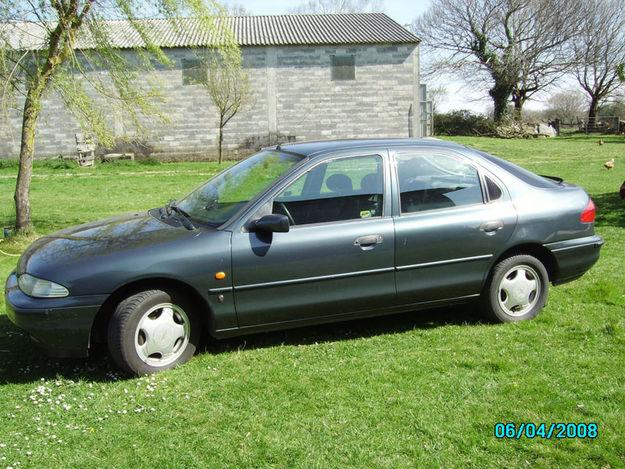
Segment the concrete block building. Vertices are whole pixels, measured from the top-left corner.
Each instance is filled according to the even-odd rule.
[[[225,128],[224,148],[230,157],[244,156],[262,146],[278,142],[344,138],[425,136],[427,129],[423,124],[423,100],[419,69],[419,39],[385,14],[247,16],[223,18],[239,43],[251,86],[252,99]],[[208,40],[194,28],[193,19],[187,19],[188,34],[173,33],[167,20],[148,20],[163,39],[161,44],[175,66],[152,71],[161,85],[169,122],[165,124],[154,121],[147,122],[145,132],[138,137],[155,156],[170,159],[210,159],[216,155],[218,115],[205,89],[189,77],[198,70],[197,49],[206,46]],[[47,96],[38,130],[36,154],[40,158],[75,153],[75,135],[81,130],[78,124],[56,96]],[[18,154],[21,115],[16,111],[0,122],[0,157],[10,157]],[[131,55],[140,41],[122,21],[115,24],[114,44]],[[111,116],[116,135],[121,138],[134,132],[122,116]]]

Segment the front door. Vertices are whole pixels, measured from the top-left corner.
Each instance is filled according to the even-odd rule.
[[[396,235],[396,277],[399,304],[410,304],[473,296],[479,294],[484,280],[493,261],[503,250],[516,225],[516,214],[505,188],[496,184],[492,175],[487,178],[468,160],[451,152],[436,149],[398,150],[394,155],[397,172],[397,184],[400,197],[398,214],[395,219]],[[491,193],[484,187],[483,180],[490,183]]]
[[[312,164],[305,172],[279,190],[267,201],[253,218],[272,212],[286,215],[291,223],[290,232],[267,234],[241,231],[233,234],[232,243],[233,276],[236,308],[240,327],[304,320],[322,320],[327,317],[374,309],[392,303],[395,299],[394,264],[394,231],[389,199],[390,183],[387,155],[373,154],[335,158]]]

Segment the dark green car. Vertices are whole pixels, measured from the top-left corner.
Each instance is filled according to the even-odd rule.
[[[267,149],[224,171],[180,201],[164,207],[70,228],[36,240],[25,252],[5,285],[9,318],[56,356],[86,356],[95,342],[106,342],[114,360],[130,373],[145,374],[170,368],[192,358],[204,331],[217,338],[480,300],[484,312],[499,321],[518,321],[535,317],[546,302],[549,285],[570,281],[584,274],[597,261],[603,240],[594,234],[595,207],[584,190],[555,178],[538,176],[503,160],[454,144],[428,139],[413,139],[318,142],[286,145]]]

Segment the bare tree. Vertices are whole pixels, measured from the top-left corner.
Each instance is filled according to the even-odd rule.
[[[229,16],[249,16],[253,14],[252,12],[243,5],[239,3],[230,3],[228,2],[224,4],[225,11],[226,10]]]
[[[619,65],[625,62],[625,9],[622,0],[591,0],[586,2],[581,10],[582,19],[580,36],[574,43],[576,62],[575,73],[578,81],[583,89],[589,96],[588,119],[589,125],[593,126],[596,120],[599,105],[614,92],[621,83],[619,76]]]
[[[585,94],[578,90],[566,90],[554,94],[549,98],[547,108],[544,112],[545,117],[550,120],[557,119],[568,121],[572,121],[578,117],[582,117],[585,114],[586,102]]]
[[[429,10],[413,23],[415,31],[423,40],[431,55],[433,71],[459,72],[470,79],[490,86],[488,92],[493,101],[495,120],[500,121],[507,113],[509,100],[513,98],[519,114],[525,102],[531,95],[547,86],[571,64],[568,46],[577,29],[576,0],[434,0]]]
[[[219,115],[218,140],[218,164],[222,163],[224,129],[234,116],[247,104],[251,101],[249,78],[243,67],[241,57],[213,52],[203,55],[202,60],[207,70],[206,80],[203,84],[207,92],[218,111]]]
[[[5,0],[0,8],[0,79],[2,83],[2,104],[8,103],[12,94],[23,101],[22,124],[18,174],[15,192],[16,230],[21,231],[31,230],[30,184],[32,175],[37,123],[45,104],[45,96],[53,92],[61,97],[83,127],[94,132],[102,144],[112,143],[113,135],[107,115],[111,108],[120,110],[139,127],[141,115],[160,114],[154,100],[158,93],[155,88],[138,79],[140,72],[153,69],[156,63],[171,64],[170,60],[161,48],[149,21],[138,20],[145,11],[157,11],[170,22],[172,29],[178,30],[182,27],[179,17],[193,15],[201,28],[216,33],[215,16],[222,14],[222,8],[211,0],[56,0],[20,1]],[[114,37],[118,32],[107,19],[125,19],[131,33],[141,40],[133,58],[116,47]],[[229,34],[223,33],[223,49],[239,53],[236,44]],[[94,96],[107,101],[107,107],[103,106]]]
[[[345,13],[379,12],[383,10],[383,0],[309,0],[289,10],[293,13],[303,14],[316,13],[326,14]]]
[[[446,87],[442,86],[434,86],[436,87],[431,87],[427,89],[427,99],[432,102],[432,111],[435,115],[437,113],[448,92]]]

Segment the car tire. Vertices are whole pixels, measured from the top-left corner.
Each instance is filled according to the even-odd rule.
[[[193,303],[175,292],[159,290],[149,290],[133,294],[119,303],[112,316],[108,326],[108,346],[110,355],[120,368],[133,375],[147,375],[166,370],[180,365],[191,359],[197,350],[201,336],[201,327]]]
[[[490,274],[481,297],[481,309],[493,320],[499,322],[515,322],[532,319],[537,316],[545,305],[547,300],[549,287],[549,277],[546,269],[540,260],[530,255],[516,255],[502,260],[495,265]]]

